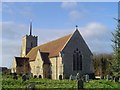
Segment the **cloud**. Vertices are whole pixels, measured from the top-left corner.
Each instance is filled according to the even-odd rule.
[[[3,13],[1,14],[6,13],[10,15],[13,15],[15,12],[13,5],[14,7],[14,3],[10,2],[12,3],[4,3],[6,2],[2,3],[2,11]]]
[[[78,4],[81,4],[77,2],[63,2],[61,5],[62,8],[67,10],[68,11],[68,15],[69,19],[73,21],[77,21],[84,18],[84,20],[87,13],[87,9],[86,11],[81,5],[79,5],[80,7],[79,9]]]
[[[21,41],[23,34],[24,36],[27,30],[26,25],[20,24],[18,24],[14,22],[8,21],[10,22],[2,22],[1,26],[2,24],[2,66],[6,66],[10,67],[12,63],[13,57],[15,56],[19,56],[20,52],[21,45],[22,41]]]
[[[21,41],[17,41],[20,39],[14,41],[14,40],[9,39],[11,40],[7,39],[3,39],[2,42],[2,66],[4,66],[11,67],[14,56],[19,56],[20,54]]]
[[[70,19],[74,21],[84,18],[84,14],[81,12],[77,10],[74,10],[70,12],[69,15]]]
[[[77,7],[77,2],[63,2],[61,5],[62,8],[65,9],[73,9]]]
[[[25,3],[25,6],[23,6],[21,7],[21,4],[20,3],[17,3],[17,4],[16,3],[3,3],[3,5],[2,5],[2,11],[3,13],[2,13],[4,17],[4,14],[6,14],[9,15],[9,17],[14,18],[14,16],[17,16],[17,17],[21,18],[21,17],[24,17],[24,18],[29,19],[29,20],[34,17],[34,14],[33,14],[33,9],[30,7],[30,3],[27,4],[27,3]],[[17,7],[16,6],[17,5]],[[16,4],[16,5],[15,4]],[[18,8],[19,7],[19,8]]]
[[[110,31],[110,29],[102,24],[97,22],[92,22],[86,25],[86,26],[81,28],[82,32],[83,30],[83,35],[86,37],[92,38],[93,37],[97,37],[97,39],[106,39],[103,37],[109,37]],[[110,36],[111,36],[111,35],[110,34]]]
[[[19,24],[19,26],[17,23],[10,21],[11,22],[7,21],[9,22],[2,22],[2,37],[5,39],[18,40],[16,39],[20,38],[23,34],[24,33],[26,32],[28,28],[23,24]]]
[[[86,41],[93,52],[100,53],[108,53],[112,52],[111,41],[112,38],[111,29],[100,23],[96,22],[92,22],[88,24],[84,27],[80,27],[80,31],[82,34],[82,35]]]
[[[23,10],[19,12],[20,14],[26,18],[26,16],[29,20],[30,19],[34,17],[34,15],[32,11],[32,7],[31,9],[28,5],[27,7],[23,7]]]

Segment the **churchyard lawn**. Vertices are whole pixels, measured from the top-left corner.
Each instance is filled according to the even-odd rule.
[[[12,76],[8,75],[3,75],[2,78],[2,88],[6,89],[11,88],[24,88],[28,87],[28,86],[30,83],[35,84],[35,88],[77,88],[77,80],[56,80],[46,79],[32,78],[23,82],[22,81],[21,77],[17,77],[19,78],[16,80],[13,79]],[[115,82],[108,80],[110,81],[104,80],[91,80],[88,82],[84,82],[84,88],[116,88],[120,89],[120,83]]]

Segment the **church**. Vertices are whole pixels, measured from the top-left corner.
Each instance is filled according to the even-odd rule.
[[[20,57],[14,57],[11,70],[12,73],[23,74],[27,73],[32,74],[33,78],[35,76],[41,78],[59,79],[69,79],[70,75],[76,76],[77,72],[78,73],[82,75],[88,74],[90,78],[94,78],[94,69],[92,57],[93,55],[83,38],[80,33],[76,25],[76,30],[72,33],[68,35],[57,39],[46,43],[41,45],[39,45],[37,44],[38,38],[38,36],[36,36],[32,35],[32,23],[30,23],[30,33],[29,35],[25,35],[22,39],[22,45],[21,50]]]

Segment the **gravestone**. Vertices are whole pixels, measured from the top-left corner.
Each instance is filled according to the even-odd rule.
[[[108,80],[110,80],[110,75],[107,75],[106,78]]]
[[[118,82],[118,77],[115,77],[115,82]]]
[[[114,81],[115,76],[112,76],[112,80]]]
[[[115,82],[116,82],[115,78],[116,78],[114,75],[113,80]]]
[[[89,75],[85,75],[85,82],[89,82]]]
[[[26,81],[27,78],[25,74],[23,74],[22,79],[22,81]]]
[[[78,90],[84,89],[83,88],[83,81],[84,80],[80,79],[78,81]]]
[[[78,81],[80,79],[80,75],[81,74],[77,73],[76,78]]]
[[[76,76],[70,75],[69,78],[69,80],[77,80],[78,77]]]
[[[118,82],[119,81],[119,77],[117,76],[115,77],[114,78],[114,82]]]
[[[27,90],[35,90],[35,83],[30,83],[27,88]]]
[[[69,80],[73,80],[72,77],[72,75],[70,75]]]
[[[16,73],[13,74],[13,79],[16,79],[17,81],[18,78]]]

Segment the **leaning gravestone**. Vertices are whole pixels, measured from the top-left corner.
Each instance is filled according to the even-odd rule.
[[[72,75],[70,75],[69,80],[72,80]]]

